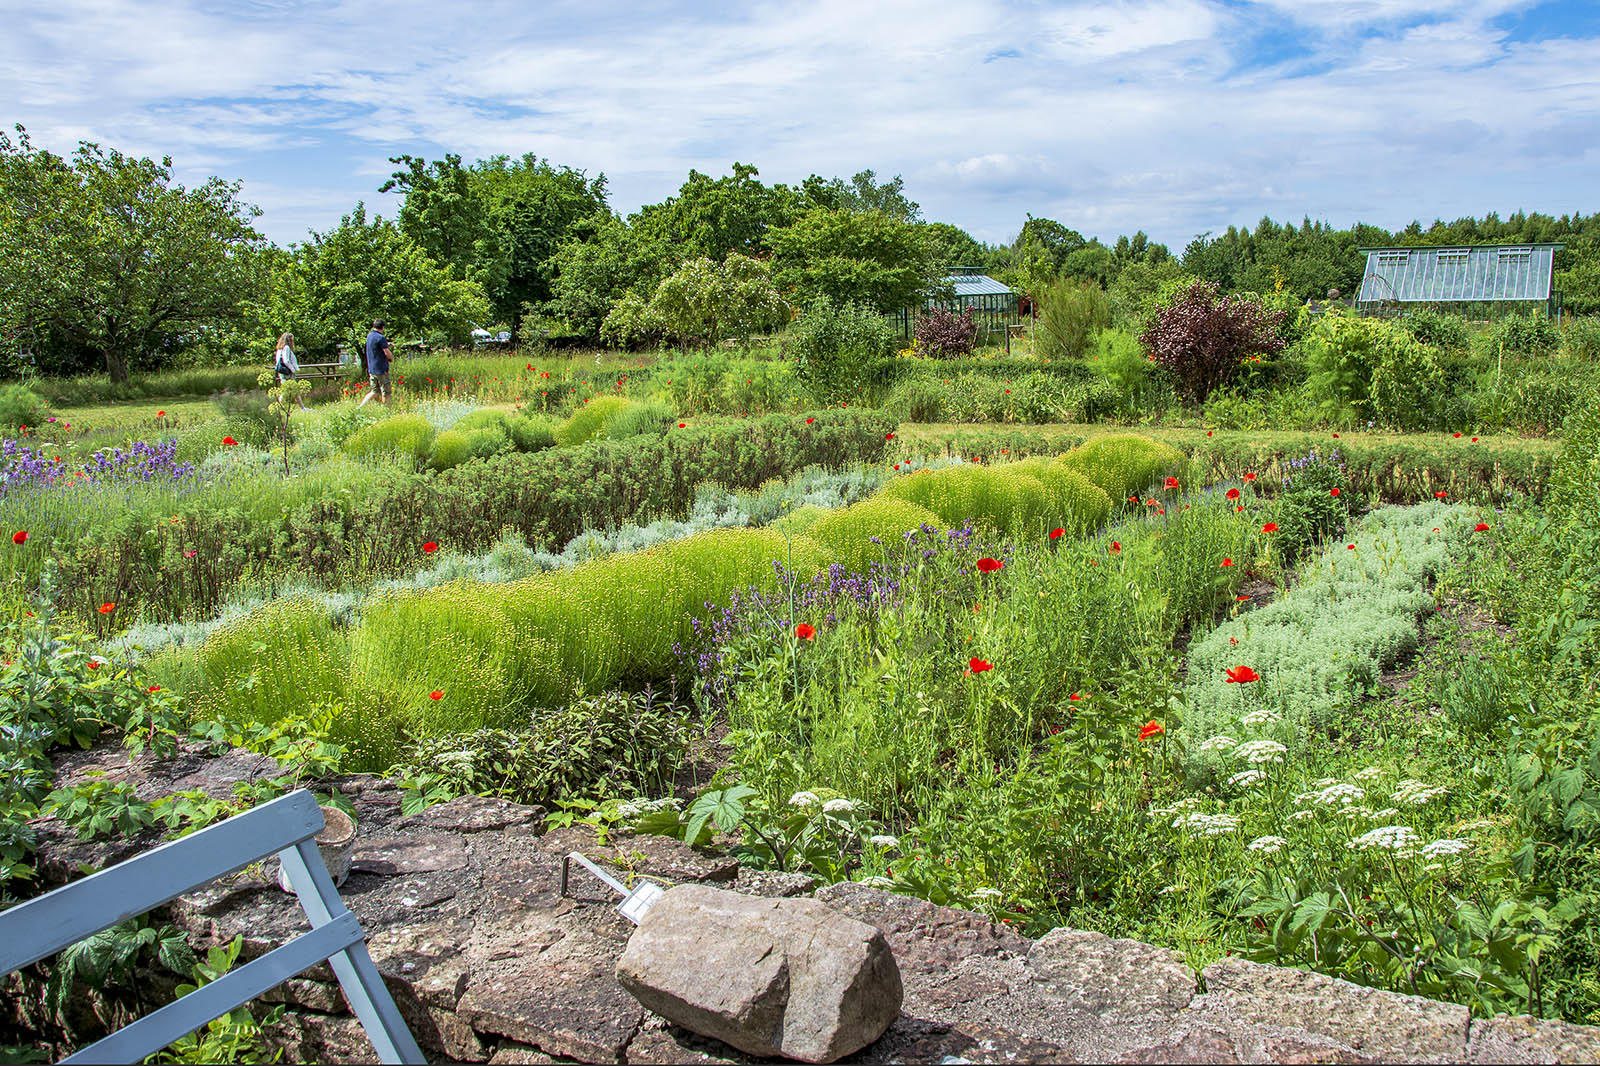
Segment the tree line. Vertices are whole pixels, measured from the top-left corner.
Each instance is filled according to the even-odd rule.
[[[1105,243],[1051,219],[1027,215],[1012,241],[987,245],[950,223],[926,220],[897,175],[885,181],[866,169],[847,179],[812,175],[796,185],[763,183],[756,167],[737,162],[720,178],[692,170],[675,194],[624,217],[610,205],[606,178],[530,154],[474,161],[399,156],[377,193],[399,197],[390,219],[359,203],[332,228],[281,249],[253,228],[260,211],[240,199],[241,184],[214,178],[193,190],[173,182],[171,160],[137,159],[84,141],[69,160],[34,146],[19,125],[15,139],[0,133],[0,339],[7,373],[104,371],[118,381],[140,367],[234,361],[269,351],[271,338],[288,329],[313,356],[355,340],[379,313],[397,337],[462,343],[475,325],[504,325],[517,341],[536,331],[602,344],[700,343],[775,329],[795,309],[821,301],[895,312],[939,292],[947,272],[975,268],[1035,297],[1064,280],[1103,289],[1114,306],[1140,306],[1185,276],[1216,282],[1224,292],[1259,292],[1299,300],[1358,289],[1365,263],[1356,248],[1377,245],[1562,242],[1554,282],[1573,312],[1600,312],[1600,215],[1495,214],[1391,231],[1361,223],[1342,230],[1308,219],[1198,235],[1178,254],[1140,232]]]

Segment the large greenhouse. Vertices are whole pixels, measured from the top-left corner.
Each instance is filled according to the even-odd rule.
[[[1547,244],[1369,248],[1358,249],[1367,257],[1357,307],[1366,312],[1392,311],[1415,304],[1451,305],[1456,310],[1481,312],[1486,315],[1509,309],[1541,307],[1553,317],[1560,317],[1561,293],[1552,289],[1554,253],[1565,245]]]

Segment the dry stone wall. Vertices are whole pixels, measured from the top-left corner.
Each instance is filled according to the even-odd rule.
[[[1515,1017],[1472,1020],[1461,1006],[1389,993],[1298,970],[1225,959],[1197,976],[1176,952],[1066,928],[1032,941],[982,916],[852,884],[820,887],[808,876],[754,871],[663,838],[634,836],[600,847],[586,826],[544,833],[540,809],[472,796],[404,817],[394,783],[361,775],[336,782],[354,802],[361,830],[351,873],[341,892],[369,935],[369,949],[420,1044],[435,1061],[486,1063],[585,1062],[718,1063],[752,1061],[739,1051],[666,1023],[645,1010],[616,982],[615,967],[634,926],[616,912],[610,890],[575,869],[567,897],[560,894],[561,857],[575,848],[628,874],[707,884],[761,896],[811,896],[881,932],[895,956],[905,991],[900,1016],[883,1036],[850,1059],[861,1062],[1600,1062],[1600,1029]],[[201,944],[244,938],[244,956],[254,957],[307,928],[300,910],[263,869],[176,900],[168,918]],[[269,995],[289,1008],[273,1033],[290,1062],[365,1062],[374,1054],[325,963]],[[131,763],[119,750],[105,748],[64,758],[59,775],[73,781],[92,768],[134,783],[144,799],[193,786],[223,794],[234,781],[269,774],[271,765],[244,753],[207,760],[194,750],[166,764]],[[52,884],[150,847],[155,839],[85,845],[55,822],[40,820],[42,877]],[[16,1026],[37,1013],[37,983],[14,978],[4,991],[5,1013]]]

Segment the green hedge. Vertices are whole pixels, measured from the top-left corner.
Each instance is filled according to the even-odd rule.
[[[832,469],[881,460],[892,425],[869,411],[835,410],[806,415],[773,415],[758,419],[696,422],[660,437],[643,436],[621,441],[600,440],[568,449],[504,454],[434,474],[391,471],[348,492],[325,492],[270,517],[241,508],[188,504],[154,529],[132,526],[77,544],[63,554],[61,587],[73,590],[70,605],[90,619],[99,603],[112,601],[129,614],[143,607],[158,621],[212,614],[228,590],[245,574],[300,572],[331,583],[413,569],[428,542],[459,551],[483,551],[511,527],[538,549],[558,550],[588,527],[606,527],[659,517],[685,518],[699,484],[710,481],[748,490],[814,465]]]
[[[1136,433],[1171,445],[1190,457],[1187,480],[1197,483],[1237,480],[1245,473],[1256,473],[1258,490],[1269,493],[1281,482],[1287,464],[1315,449],[1323,456],[1337,449],[1348,470],[1351,487],[1377,502],[1410,503],[1430,501],[1442,490],[1450,501],[1500,505],[1517,496],[1541,499],[1561,446],[1559,440],[1485,436],[1474,442],[1471,435],[1358,433],[1239,431],[1142,427]],[[1105,434],[1103,430],[1077,425],[1024,428],[987,428],[946,425],[904,425],[898,430],[893,457],[944,454],[999,463],[1030,455],[1059,455]]]

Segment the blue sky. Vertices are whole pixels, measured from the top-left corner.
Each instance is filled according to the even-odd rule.
[[[331,226],[358,201],[392,215],[396,198],[378,193],[394,155],[532,153],[609,178],[613,206],[623,213],[673,194],[690,167],[722,175],[735,159],[758,166],[764,181],[798,182],[807,175],[900,174],[929,219],[956,223],[984,241],[1009,240],[1030,211],[1107,240],[1139,228],[1179,250],[1197,233],[1272,218],[1386,225],[1523,209],[1555,213],[1600,211],[1600,0],[1127,0],[1123,2],[816,0],[806,3],[429,3],[287,0],[63,0],[25,4],[0,1],[9,46],[0,52],[0,123],[26,125],[35,143],[67,154],[81,137],[139,154],[169,155],[187,182],[215,174],[243,181],[243,197],[264,209],[257,227],[282,245]]]

